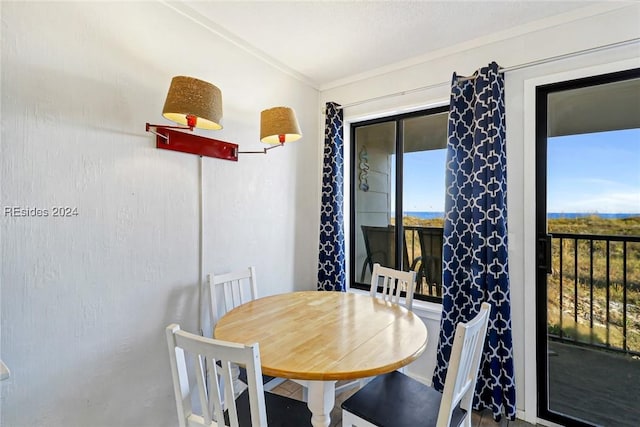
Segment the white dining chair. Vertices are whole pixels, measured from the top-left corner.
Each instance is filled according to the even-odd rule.
[[[416,271],[402,271],[382,266],[377,262],[373,266],[371,281],[370,293],[372,297],[377,297],[397,304],[401,304],[401,293],[405,292],[404,306],[409,310],[412,310],[413,299],[416,282]]]
[[[457,325],[447,371],[443,393],[436,390],[397,371],[378,376],[342,403],[343,427],[370,427],[374,426],[413,427],[456,427],[460,426],[471,427],[471,412],[476,383],[484,346],[491,307],[489,303],[483,303],[478,314],[468,322]]]
[[[413,298],[416,282],[416,271],[402,271],[382,266],[378,263],[374,263],[372,271],[370,289],[370,295],[397,304],[401,304],[401,292],[405,292],[404,306],[409,310],[412,311]],[[371,378],[364,378],[362,379],[346,382],[336,386],[336,395],[355,387],[363,387]],[[399,369],[404,372],[404,367]]]
[[[212,323],[212,328],[214,328],[220,318],[229,311],[238,306],[257,298],[257,283],[255,267],[251,266],[246,268],[231,272],[220,274],[209,274],[208,279],[210,299],[210,316]],[[286,379],[263,375],[264,390],[271,391]],[[240,368],[238,379],[246,384],[246,373],[243,368]]]
[[[210,306],[209,304],[211,322],[214,327],[222,316],[234,308],[240,305],[257,298],[257,284],[255,267],[251,266],[247,268],[231,272],[220,274],[212,273],[208,275],[208,281],[210,296]]]
[[[262,427],[271,426],[292,427],[311,426],[311,412],[304,402],[263,391],[259,344],[245,345],[203,337],[181,330],[178,324],[171,324],[166,328],[166,332],[178,419],[180,427],[192,427],[196,426],[211,427]],[[223,396],[236,394],[231,379],[231,370],[232,364],[245,366],[248,380],[247,387],[236,400],[224,403]],[[206,370],[205,365],[213,367],[215,374],[224,378],[224,392],[216,382],[216,387],[205,387]],[[189,384],[188,366],[194,366],[196,385]],[[192,404],[192,387],[197,390],[200,412]],[[188,357],[192,363],[187,364]]]

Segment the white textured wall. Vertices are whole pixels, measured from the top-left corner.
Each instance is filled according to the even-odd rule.
[[[322,91],[320,102],[333,101],[343,105],[423,87],[432,87],[425,90],[365,103],[344,109],[345,121],[349,123],[449,103],[449,83],[454,70],[460,75],[468,75],[493,60],[505,67],[513,66],[640,37],[640,4],[630,4],[624,7],[608,4],[556,18],[552,21],[536,23],[435,53],[427,61],[403,69]],[[528,137],[525,133],[525,126],[531,125],[535,112],[525,99],[524,88],[528,80],[568,70],[577,70],[631,58],[640,59],[640,42],[630,46],[601,51],[507,73],[505,78],[507,130],[509,237],[510,272],[512,299],[512,315],[518,408],[521,416],[532,422],[536,422],[535,393],[535,291],[535,270],[532,266],[535,254],[534,227],[533,217],[535,206],[534,166],[535,159],[533,149],[524,145]],[[410,367],[410,373],[429,382],[435,365],[439,325],[438,307],[414,301],[414,310],[423,317],[429,331],[429,345],[424,355]]]
[[[278,104],[295,107],[305,137],[300,141],[265,155],[242,156],[238,163],[205,158],[203,164],[205,270],[226,271],[253,263],[258,268],[260,295],[315,288],[319,200],[317,182],[319,173],[317,92],[265,64],[162,4],[152,2],[74,2],[64,3],[2,2],[2,111],[1,158],[2,244],[1,305],[2,358],[13,371],[10,379],[2,383],[1,421],[4,426],[172,426],[177,424],[164,333],[166,324],[179,321],[186,330],[196,330],[198,264],[198,156],[155,149],[155,138],[144,130],[145,122],[162,123],[161,110],[172,75],[190,75],[219,85],[224,97],[224,131],[202,133],[214,138],[240,143],[242,150],[259,148],[259,111]],[[77,207],[78,215],[70,218],[4,216],[6,205],[45,209],[60,205]]]

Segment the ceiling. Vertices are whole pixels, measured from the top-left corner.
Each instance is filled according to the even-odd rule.
[[[640,128],[640,78],[616,82],[549,93],[548,102],[548,137],[559,136]]]
[[[494,0],[458,1],[290,1],[208,1],[187,0],[179,2],[165,2],[167,6],[207,27],[214,32],[273,65],[318,89],[325,89],[405,66],[425,61],[427,57],[471,43],[503,38],[542,28],[572,19],[581,9],[626,4],[630,2],[559,0],[548,1]]]

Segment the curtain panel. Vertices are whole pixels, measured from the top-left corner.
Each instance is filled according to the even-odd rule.
[[[326,112],[322,182],[322,191],[320,221],[319,252],[318,280],[317,289],[323,291],[346,291],[345,266],[345,247],[343,201],[344,165],[343,140],[343,113],[339,104],[333,103],[326,103]]]
[[[504,79],[497,64],[493,62],[470,77],[453,76],[448,131],[445,188],[446,186],[443,256],[443,309],[437,356],[437,365],[433,379],[434,387],[443,390],[456,324],[470,320],[478,313],[482,302],[489,302],[492,306],[488,332],[479,373],[474,402],[474,410],[491,409],[495,421],[504,416],[514,420],[516,414],[513,363],[507,245],[506,165],[505,134]]]

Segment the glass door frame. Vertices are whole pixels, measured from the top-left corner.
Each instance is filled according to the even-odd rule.
[[[547,161],[548,97],[550,93],[616,82],[640,77],[640,68],[627,70],[557,82],[536,86],[535,91],[535,174],[535,207],[536,269],[536,358],[537,414],[539,418],[567,426],[590,427],[594,425],[567,415],[549,410],[548,375],[547,319],[547,276],[550,271],[551,256],[547,228]]]

